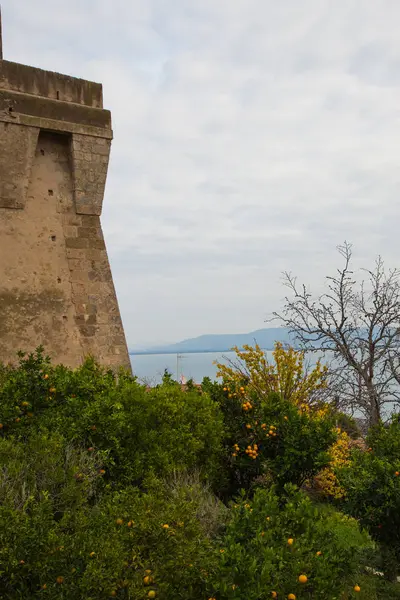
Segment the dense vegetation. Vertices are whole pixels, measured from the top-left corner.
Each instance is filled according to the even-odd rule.
[[[370,600],[400,598],[399,586],[395,581],[400,560],[400,421],[395,417],[390,426],[375,426],[364,443],[353,421],[318,399],[325,384],[325,372],[319,363],[311,373],[304,373],[304,355],[277,345],[274,365],[268,364],[259,348],[248,348],[237,356],[246,367],[220,366],[221,384],[205,380],[200,389],[190,383],[184,390],[167,373],[161,385],[148,389],[126,374],[103,370],[92,359],[76,370],[51,365],[40,349],[33,355],[21,356],[18,367],[0,367],[0,596],[8,600],[41,598],[69,600],[133,599],[188,600],[265,600],[269,598],[343,600],[356,597]],[[385,577],[370,574],[372,569],[383,569]]]

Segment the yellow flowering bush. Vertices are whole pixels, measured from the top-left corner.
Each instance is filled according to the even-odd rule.
[[[345,491],[343,487],[339,482],[336,473],[337,469],[347,466],[350,462],[350,456],[352,441],[349,435],[345,432],[338,429],[338,436],[336,441],[331,447],[329,451],[330,459],[329,465],[322,470],[315,478],[314,483],[316,486],[319,493],[323,496],[338,499],[342,498],[345,494]]]
[[[309,371],[305,368],[305,353],[290,347],[284,347],[282,343],[276,342],[273,354],[274,363],[269,363],[265,353],[257,344],[253,347],[246,344],[241,351],[237,346],[233,348],[239,360],[228,364],[216,363],[218,369],[217,376],[223,379],[232,396],[243,395],[247,392],[255,391],[260,394],[266,394],[275,393],[299,406],[303,404],[308,405],[318,398],[318,393],[325,389],[327,385],[327,368],[318,360],[313,369]]]

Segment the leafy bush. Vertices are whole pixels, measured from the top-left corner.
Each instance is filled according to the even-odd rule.
[[[321,392],[326,389],[328,369],[318,360],[312,369],[305,369],[305,353],[289,346],[285,347],[282,343],[276,342],[273,353],[274,363],[269,363],[265,353],[256,343],[254,346],[244,345],[243,350],[233,347],[238,359],[227,364],[217,362],[218,374],[229,388],[234,389],[244,386],[244,388],[265,395],[275,393],[297,405],[319,401]]]
[[[220,392],[214,383],[211,391],[212,395],[220,404],[226,426],[225,448],[227,455],[227,463],[225,470],[230,479],[224,497],[232,497],[241,489],[249,489],[259,477],[269,478],[281,488],[287,483],[301,485],[330,463],[329,449],[337,438],[334,422],[326,410],[311,411],[304,407],[300,407],[274,393],[262,397],[256,392],[249,392],[242,386],[235,392],[225,384]]]
[[[319,361],[312,370],[306,371],[304,353],[277,343],[273,354],[275,362],[269,363],[263,350],[258,346],[245,346],[243,351],[234,348],[238,359],[227,364],[217,363],[219,377],[223,379],[222,385],[204,379],[203,387],[220,406],[224,419],[226,433],[225,438],[226,465],[225,470],[228,480],[222,493],[226,499],[232,497],[241,489],[249,489],[255,481],[261,477],[272,480],[282,488],[287,483],[302,484],[328,465],[331,459],[329,451],[336,438],[335,417],[326,405],[318,400],[319,395],[326,387],[326,370]]]
[[[0,582],[3,598],[10,600],[19,597],[29,600],[40,596],[53,599],[76,600],[83,598],[98,600],[111,597],[145,599],[151,590],[161,599],[175,598],[196,600],[205,595],[206,575],[212,566],[212,541],[205,525],[214,520],[213,527],[219,528],[219,507],[210,504],[207,491],[200,485],[165,486],[158,480],[147,482],[147,491],[142,492],[137,488],[127,488],[122,491],[105,494],[95,506],[82,506],[72,513],[66,512],[60,521],[53,520],[54,505],[46,493],[17,510],[8,504],[0,506]],[[210,515],[205,519],[204,506],[208,506]]]
[[[0,585],[2,599],[101,600],[112,597],[124,599],[197,600],[203,598],[264,600],[273,591],[296,594],[300,598],[339,598],[333,594],[353,586],[361,555],[369,542],[351,519],[345,519],[331,509],[317,506],[290,484],[301,484],[326,465],[337,434],[329,411],[323,405],[299,402],[235,381],[221,385],[206,380],[201,390],[190,383],[183,389],[166,375],[161,385],[149,389],[124,372],[117,374],[102,368],[89,358],[78,370],[52,365],[40,349],[34,355],[21,356],[18,368],[0,367]],[[377,453],[381,452],[379,460],[390,462],[386,433],[375,432]],[[255,496],[251,501],[243,491],[237,507],[227,508],[210,489],[226,499],[237,495],[242,486]],[[311,380],[306,380],[296,388],[302,398]],[[307,574],[307,583],[298,581],[299,573]]]
[[[0,420],[3,436],[13,435],[17,439],[21,439],[35,431],[59,432],[65,440],[100,452],[102,457],[102,468],[106,470],[105,479],[126,483],[139,483],[151,470],[157,475],[165,477],[177,470],[196,469],[202,471],[205,479],[217,478],[220,461],[223,428],[222,419],[218,406],[207,394],[200,394],[196,391],[183,392],[178,384],[168,383],[149,390],[130,377],[122,374],[118,376],[101,368],[91,360],[87,360],[82,367],[73,371],[62,366],[52,367],[40,351],[21,360],[19,368],[9,370],[0,389]]]
[[[252,500],[243,496],[233,508],[232,517],[222,540],[218,565],[212,574],[211,596],[220,600],[259,600],[273,597],[284,598],[323,598],[327,600],[335,600],[358,584],[358,568],[363,552],[371,546],[368,536],[360,532],[356,522],[327,507],[314,506],[309,498],[288,484],[285,488],[286,497],[277,494],[275,490],[258,489]]]
[[[339,430],[338,437],[336,441],[329,450],[330,461],[328,466],[321,470],[314,478],[311,483],[313,488],[313,491],[317,493],[320,498],[339,499],[345,495],[345,489],[339,483],[336,473],[338,469],[348,464],[350,460],[351,443],[351,439],[347,433]]]
[[[373,538],[380,544],[386,576],[391,579],[395,578],[400,562],[400,420],[396,416],[388,427],[380,425],[372,429],[367,439],[368,451],[354,450],[352,454],[352,459],[348,466],[337,471],[339,478],[345,490],[345,500],[342,504],[342,509],[357,518],[363,526],[367,528]]]

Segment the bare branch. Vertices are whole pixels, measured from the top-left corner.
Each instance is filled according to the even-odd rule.
[[[337,270],[336,275],[326,277],[327,292],[315,298],[304,285],[299,285],[296,278],[290,273],[284,273],[284,284],[288,291],[282,313],[273,312],[273,319],[277,319],[287,328],[299,347],[305,351],[320,352],[330,357],[330,390],[337,404],[351,412],[361,412],[371,424],[378,422],[387,412],[400,404],[400,273],[398,269],[386,271],[382,257],[378,257],[372,270],[362,269],[365,279],[358,283],[351,268],[352,246],[346,242],[337,249],[343,260],[343,266]]]

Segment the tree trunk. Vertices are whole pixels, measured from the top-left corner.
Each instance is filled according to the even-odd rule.
[[[374,385],[371,383],[367,383],[370,410],[369,408],[369,427],[379,424],[381,416],[380,413],[380,409],[376,392]]]

